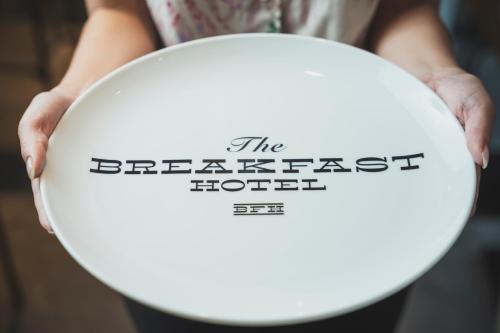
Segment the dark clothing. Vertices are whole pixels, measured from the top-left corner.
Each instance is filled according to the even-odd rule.
[[[389,333],[393,332],[395,328],[406,297],[407,289],[403,290],[375,304],[347,314],[329,319],[309,323],[284,326],[266,327],[245,327],[218,325],[199,322],[177,317],[149,308],[129,299],[125,299],[126,304],[137,329],[141,333],[162,333],[171,332],[180,333],[184,332],[207,333],[221,333],[234,332],[251,333],[264,332],[275,333],[280,332],[293,333],[297,333],[301,332],[306,333],[334,332],[347,333],[351,332],[355,333],[366,332]]]

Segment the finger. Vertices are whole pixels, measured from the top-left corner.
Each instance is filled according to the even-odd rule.
[[[43,206],[40,189],[40,178],[34,178],[31,183],[34,198],[34,202],[38,215],[39,221],[42,226],[45,230],[51,234],[53,234],[54,233],[52,229],[48,218],[44,208]]]
[[[48,137],[44,133],[37,129],[29,129],[25,128],[20,131],[21,153],[26,163],[26,167],[29,178],[33,180],[41,175],[45,161],[45,156],[47,148],[48,141]]]
[[[481,176],[481,170],[479,166],[480,165],[476,165],[476,187],[474,201],[469,218],[473,217],[475,214],[477,210],[477,205],[478,201],[480,184]]]
[[[71,102],[70,98],[64,97],[61,93],[54,91],[39,93],[33,100],[28,107],[20,122],[18,131],[21,147],[21,153],[27,167],[28,174],[32,180],[39,176],[43,168],[47,146],[48,138],[52,133],[60,118]]]
[[[489,159],[489,151],[488,147],[492,129],[494,114],[494,108],[491,100],[488,94],[483,89],[481,91],[472,96],[465,101],[463,105],[463,109],[465,126],[465,134],[468,148],[476,164],[481,165],[483,169],[487,167]]]

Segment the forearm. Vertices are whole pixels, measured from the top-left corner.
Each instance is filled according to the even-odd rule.
[[[453,54],[450,39],[438,15],[436,1],[422,1],[382,0],[374,20],[369,38],[369,46],[373,52],[400,66],[424,81],[433,73],[447,67],[457,67]]]
[[[154,50],[155,46],[155,37],[149,17],[144,11],[143,4],[133,1],[125,1],[132,4],[128,6],[97,6],[89,8],[89,17],[84,27],[77,47],[68,70],[61,82],[56,88],[69,95],[76,97],[91,84],[114,69],[138,57]]]
[[[488,165],[489,155],[488,145],[490,138],[495,110],[490,97],[479,79],[459,68],[452,53],[451,43],[446,31],[439,18],[436,1],[428,0],[413,1],[409,0],[381,0],[380,5],[368,38],[371,50],[408,71],[423,81],[442,98],[464,127],[467,145],[475,162],[484,168]]]

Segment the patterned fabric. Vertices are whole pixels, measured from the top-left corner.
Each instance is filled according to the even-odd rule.
[[[194,39],[222,34],[256,32],[277,32],[290,33],[320,37],[355,45],[361,45],[367,29],[377,8],[378,0],[146,0],[156,26],[166,46]]]

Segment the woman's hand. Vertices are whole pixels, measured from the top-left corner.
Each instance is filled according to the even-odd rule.
[[[53,233],[41,201],[39,178],[45,163],[45,157],[49,138],[61,117],[74,100],[74,96],[67,93],[60,88],[57,87],[49,91],[40,93],[34,97],[24,114],[19,124],[18,131],[21,147],[21,153],[26,165],[27,170],[31,183],[35,205],[37,210],[40,223],[49,233]]]
[[[488,146],[490,139],[495,112],[492,101],[480,80],[476,77],[457,67],[450,67],[433,71],[430,75],[424,76],[423,81],[429,86],[442,98],[464,127],[468,147],[476,164],[481,166],[484,170],[487,167],[489,159],[489,151]]]
[[[379,55],[407,70],[428,85],[442,98],[464,127],[468,147],[477,166],[478,176],[477,186],[479,186],[479,167],[486,168],[488,164],[489,156],[488,144],[490,139],[494,115],[494,108],[488,94],[479,79],[459,68],[454,58],[450,39],[446,29],[440,19],[438,9],[438,2],[431,0],[382,0],[380,4],[372,24],[368,42],[369,48]],[[478,193],[476,188],[476,202]],[[472,214],[475,210],[475,205]]]
[[[100,0],[86,0],[89,16],[81,35],[69,68],[64,77],[57,87],[49,91],[38,94],[28,107],[19,125],[19,136],[21,144],[22,156],[26,164],[28,174],[31,180],[35,203],[41,225],[48,231],[52,231],[41,201],[39,179],[43,169],[48,140],[59,120],[74,99],[100,78],[122,65],[155,49],[155,37],[153,23],[149,14],[145,1],[127,0],[114,1]]]
[[[423,81],[437,93],[445,102],[460,122],[464,128],[468,148],[476,164],[484,169],[488,166],[489,158],[489,143],[491,134],[495,111],[492,101],[486,90],[480,80],[476,77],[457,67],[449,67],[435,70],[431,73],[423,76]],[[471,215],[475,213],[479,187],[480,173],[480,169],[477,167],[477,185],[474,206]]]

